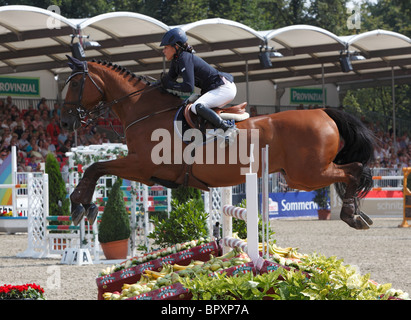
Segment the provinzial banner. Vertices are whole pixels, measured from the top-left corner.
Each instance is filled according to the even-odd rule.
[[[322,88],[291,88],[290,91],[290,103],[295,104],[323,104],[323,93]],[[327,103],[326,99],[327,97],[326,92],[326,88],[325,90],[325,99],[324,103]]]
[[[21,96],[40,96],[40,83],[39,78],[33,78],[11,77],[0,77],[0,95]]]

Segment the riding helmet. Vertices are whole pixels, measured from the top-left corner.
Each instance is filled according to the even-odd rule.
[[[185,32],[180,28],[173,28],[165,33],[160,44],[160,46],[170,45],[174,45],[178,42],[181,42],[182,44],[186,43],[188,39]]]

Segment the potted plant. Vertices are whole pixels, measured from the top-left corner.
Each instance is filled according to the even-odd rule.
[[[329,187],[326,187],[315,190],[315,196],[313,199],[314,202],[317,203],[318,207],[317,212],[318,210],[318,216],[320,220],[329,220],[331,216],[331,212],[329,200],[329,192],[330,188]]]
[[[123,194],[121,190],[122,179],[118,177],[109,193],[107,202],[98,229],[98,237],[105,256],[108,259],[126,259],[128,251],[128,242],[131,232],[129,217],[124,203]]]

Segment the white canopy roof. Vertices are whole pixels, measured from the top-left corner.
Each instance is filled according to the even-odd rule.
[[[320,84],[324,73],[324,83],[332,83],[342,86],[375,85],[390,81],[393,67],[396,83],[411,83],[411,39],[401,34],[384,30],[376,30],[355,35],[341,37],[321,28],[307,25],[296,25],[268,31],[257,31],[243,24],[229,20],[217,18],[203,20],[181,26],[187,33],[189,42],[200,56],[220,70],[231,73],[235,76],[236,82],[268,80],[280,87],[302,86]],[[67,67],[66,55],[71,55],[70,43],[73,35],[89,36],[87,40],[97,41],[101,47],[85,49],[87,59],[98,59],[111,61],[128,68],[135,73],[158,77],[166,66],[159,44],[163,34],[172,27],[145,15],[129,12],[121,12],[109,13],[86,19],[69,19],[51,11],[29,6],[2,6],[0,10],[0,74],[29,71],[44,70],[66,77],[70,71]],[[354,71],[343,73],[339,63],[340,52],[344,50],[356,51],[367,59],[352,62]],[[266,45],[281,53],[284,57],[271,57],[272,67],[263,69],[258,58],[261,45]]]

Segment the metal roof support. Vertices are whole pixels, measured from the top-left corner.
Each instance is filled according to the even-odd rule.
[[[248,74],[249,76],[248,64],[248,60],[245,61],[245,65],[246,71],[245,69],[246,85],[246,98],[247,106],[249,106],[249,81]]]
[[[324,70],[324,64],[321,64],[322,72],[322,94],[323,108],[325,108],[325,100],[326,102],[325,95],[325,87]]]
[[[391,70],[392,89],[392,100],[393,118],[393,140],[394,152],[397,153],[396,134],[396,112],[395,107],[396,109],[395,88],[394,67],[392,65]]]

